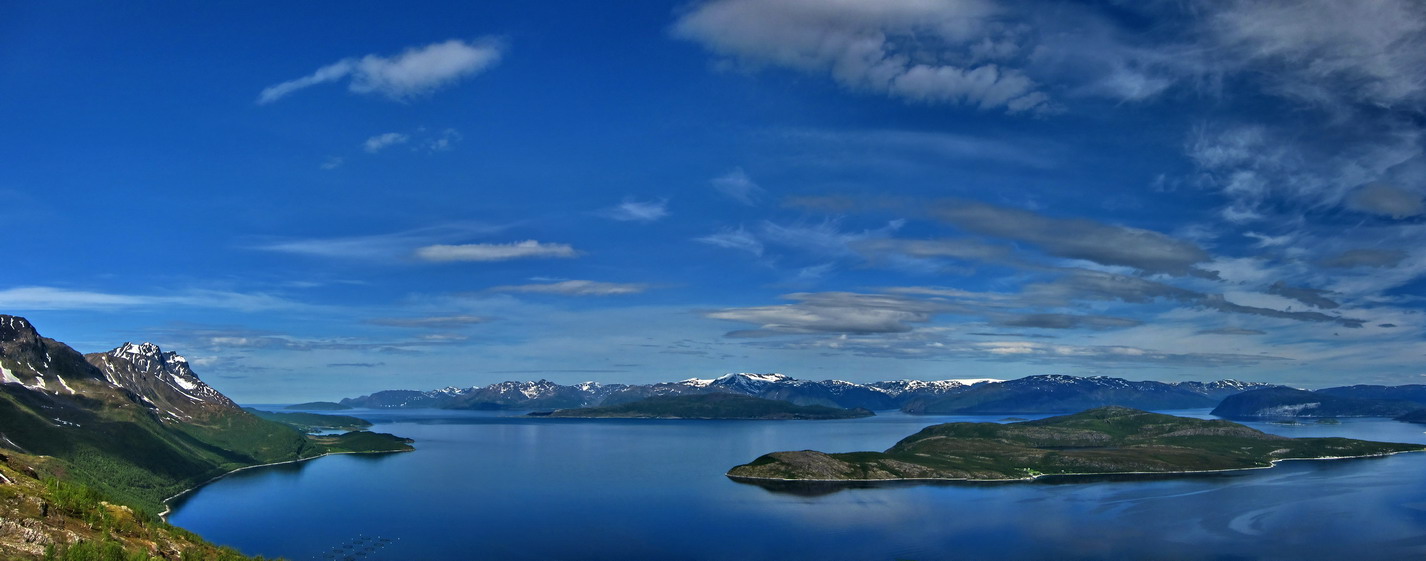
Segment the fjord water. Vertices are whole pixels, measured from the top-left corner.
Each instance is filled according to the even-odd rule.
[[[1426,555],[1426,452],[1358,460],[1285,462],[1271,469],[1194,476],[1041,480],[1037,482],[882,486],[828,492],[780,493],[724,478],[727,468],[775,450],[878,451],[927,425],[950,421],[1000,421],[1003,417],[926,417],[887,413],[872,418],[834,421],[727,421],[530,419],[506,412],[396,411],[346,411],[377,423],[373,429],[416,439],[416,453],[337,456],[240,472],[203,487],[177,503],[169,521],[244,552],[292,559],[338,559],[364,549],[331,550],[358,539],[387,538],[387,545],[353,559],[380,560],[900,560],[1182,559],[1192,560],[1415,559]],[[1334,436],[1402,442],[1426,442],[1425,427],[1391,421],[1347,419],[1339,425],[1249,425],[1285,436]],[[1207,418],[1205,411],[1173,412]]]

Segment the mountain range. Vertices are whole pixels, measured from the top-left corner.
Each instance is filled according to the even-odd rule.
[[[890,410],[897,409],[916,414],[1049,413],[1069,412],[1110,405],[1150,409],[1175,409],[1213,407],[1225,397],[1249,390],[1276,386],[1268,384],[1230,380],[1211,382],[1170,382],[1134,381],[1101,376],[1038,375],[1009,381],[981,379],[928,381],[900,380],[862,384],[838,380],[800,380],[780,374],[731,373],[719,377],[642,385],[586,383],[568,386],[544,380],[532,382],[506,381],[482,387],[460,388],[451,387],[431,391],[391,390],[341,400],[342,405],[371,408],[420,408],[541,410],[618,405],[656,396],[727,393],[787,401],[799,405],[818,405],[849,409]]]
[[[1244,392],[1226,398],[1212,411],[1214,415],[1231,418],[1300,418],[1357,417],[1390,417],[1409,422],[1426,422],[1426,386],[1418,385],[1388,386],[1370,385],[1358,385],[1318,389],[1314,391],[1286,388],[1270,388]]]

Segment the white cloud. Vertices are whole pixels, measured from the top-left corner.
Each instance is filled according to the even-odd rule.
[[[878,295],[841,292],[795,293],[783,297],[798,302],[794,304],[754,307],[731,308],[705,313],[706,317],[758,325],[757,331],[737,331],[729,334],[734,337],[763,336],[778,334],[834,333],[864,334],[869,333],[893,333],[911,331],[911,323],[927,323],[938,312],[943,311],[944,306],[935,302],[892,295]]]
[[[343,158],[335,156],[329,156],[320,166],[321,169],[326,170],[331,170],[339,168],[343,165],[345,160]]]
[[[1355,190],[1348,196],[1348,206],[1355,210],[1400,219],[1421,215],[1425,210],[1421,195],[1383,182],[1372,182]]]
[[[756,204],[766,192],[753,181],[743,169],[739,167],[724,175],[711,180],[712,186],[722,194],[745,205],[752,206]]]
[[[389,146],[406,143],[411,139],[407,134],[391,132],[369,137],[363,144],[363,149],[369,153],[376,153]]]
[[[293,239],[270,241],[248,246],[252,249],[316,257],[373,261],[398,261],[409,258],[416,248],[446,241],[499,232],[504,227],[478,224],[451,224],[383,234],[341,237]]]
[[[668,216],[667,200],[641,201],[626,200],[618,205],[599,212],[602,216],[619,221],[652,222]]]
[[[501,286],[493,287],[489,291],[498,292],[537,293],[576,296],[604,296],[637,294],[645,291],[649,288],[646,284],[628,283],[615,283],[584,280],[567,280],[559,282]]]
[[[554,243],[544,243],[532,240],[505,244],[489,244],[433,245],[418,248],[415,252],[416,257],[426,261],[441,262],[464,261],[481,262],[531,258],[573,258],[579,254],[570,245]]]
[[[1286,246],[1293,241],[1293,236],[1289,235],[1273,236],[1257,232],[1245,232],[1243,236],[1257,240],[1254,246],[1258,248],[1279,247]]]
[[[1212,273],[1198,266],[1210,258],[1209,254],[1196,244],[1150,230],[1106,224],[1086,219],[1068,219],[1051,217],[1027,211],[970,201],[949,201],[936,210],[936,216],[963,229],[980,234],[1035,244],[1048,254],[1071,259],[1082,259],[1109,266],[1128,266],[1150,273],[1162,273],[1171,275],[1212,277]]]
[[[316,85],[350,78],[348,89],[355,93],[375,93],[393,100],[402,101],[432,92],[465,77],[477,74],[495,65],[501,58],[505,49],[500,41],[487,38],[471,42],[454,39],[421,47],[412,47],[395,56],[387,57],[371,54],[358,58],[348,58],[320,68],[311,75],[267,87],[260,93],[258,104],[272,103],[292,93]]]
[[[1241,223],[1272,217],[1276,209],[1286,203],[1293,214],[1334,208],[1346,204],[1358,210],[1399,218],[1421,213],[1420,196],[1392,184],[1420,182],[1422,178],[1423,134],[1419,128],[1392,121],[1374,122],[1366,118],[1352,122],[1324,123],[1310,135],[1258,125],[1220,127],[1195,131],[1188,142],[1187,153],[1200,170],[1199,183],[1222,194],[1228,202],[1221,215],[1230,222]]]
[[[753,65],[776,65],[815,74],[824,74],[848,89],[873,92],[916,102],[962,104],[986,109],[1001,108],[1014,112],[1049,109],[1049,97],[1014,64],[1023,51],[1019,27],[996,22],[999,10],[992,2],[976,0],[927,0],[912,2],[889,2],[881,0],[717,0],[699,5],[680,18],[673,27],[673,35],[702,44],[711,51]]]
[[[1217,56],[1221,64],[1255,63],[1255,71],[1268,78],[1275,93],[1306,101],[1327,104],[1349,103],[1383,107],[1422,107],[1426,94],[1421,85],[1426,76],[1426,13],[1415,0],[1376,0],[1369,2],[1342,2],[1334,0],[1283,0],[1275,1],[1241,0],[1223,4],[1211,12],[1206,27],[1218,47],[1227,49],[1233,56]]]
[[[765,221],[760,230],[764,241],[772,245],[794,248],[825,258],[844,257],[851,257],[859,254],[857,247],[869,240],[884,239],[904,226],[905,220],[892,220],[882,228],[857,232],[843,232],[836,221],[827,221],[814,225],[780,225]]]
[[[177,306],[248,311],[290,310],[306,307],[302,304],[266,294],[251,294],[227,291],[191,289],[160,295],[120,294],[41,286],[27,286],[0,290],[0,309],[21,310],[88,310]]]

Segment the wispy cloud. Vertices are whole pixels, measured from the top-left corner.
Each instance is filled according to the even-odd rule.
[[[707,312],[705,317],[759,325],[756,331],[734,331],[728,335],[735,337],[761,336],[775,334],[839,333],[853,334],[906,332],[912,329],[912,324],[928,323],[935,314],[946,310],[946,306],[933,301],[893,295],[879,295],[842,292],[794,293],[783,297],[798,302],[794,304],[724,309]]]
[[[375,93],[393,100],[403,101],[433,92],[458,80],[484,71],[498,63],[505,51],[504,44],[498,40],[487,38],[470,42],[454,39],[421,47],[409,48],[399,54],[390,57],[371,54],[358,58],[348,58],[320,68],[308,76],[269,86],[262,91],[257,102],[261,104],[272,103],[297,91],[316,85],[349,79],[348,89],[355,93]]]
[[[450,316],[404,317],[378,318],[367,320],[369,324],[396,327],[421,328],[447,328],[460,327],[489,322],[490,318],[468,315],[456,315]]]
[[[428,138],[423,142],[423,146],[429,150],[435,152],[439,152],[451,150],[455,144],[463,140],[464,136],[458,131],[452,128],[448,128],[435,135]]]
[[[409,135],[395,132],[389,132],[368,138],[363,144],[363,149],[368,153],[376,153],[387,147],[408,142],[410,139]]]
[[[1348,206],[1352,209],[1397,219],[1402,219],[1422,215],[1426,210],[1421,195],[1384,182],[1372,182],[1356,189],[1348,195]]]
[[[1001,11],[993,2],[974,0],[958,2],[907,2],[792,0],[772,3],[755,0],[718,0],[704,3],[684,14],[673,26],[674,36],[700,43],[713,52],[753,66],[774,65],[827,76],[842,86],[917,102],[956,104],[1018,112],[1050,109],[1049,97],[1017,67],[1027,53],[1023,27],[997,24]]]
[[[1204,26],[1210,40],[1234,56],[1217,56],[1218,65],[1252,65],[1274,92],[1302,101],[1327,104],[1349,103],[1383,107],[1422,106],[1426,99],[1420,83],[1426,68],[1426,51],[1420,48],[1426,41],[1426,15],[1413,0],[1384,0],[1367,3],[1339,2],[1332,1],[1266,2],[1236,0],[1211,11]]]
[[[747,252],[760,257],[764,251],[764,244],[753,234],[741,226],[735,229],[726,229],[720,232],[706,236],[695,238],[695,241],[719,247]]]
[[[644,292],[649,289],[649,285],[637,283],[617,283],[582,280],[568,280],[559,282],[498,286],[488,290],[495,292],[554,294],[572,296],[604,296],[638,294]]]
[[[324,258],[395,262],[409,260],[417,248],[477,235],[487,235],[504,230],[505,226],[468,223],[441,225],[391,233],[341,237],[288,239],[271,240],[248,245],[250,249]]]
[[[936,216],[952,224],[975,233],[1034,244],[1050,255],[1067,258],[1082,259],[1105,265],[1131,267],[1145,272],[1184,276],[1214,277],[1213,273],[1197,266],[1209,260],[1210,255],[1194,243],[1149,230],[1106,224],[1086,219],[1054,218],[1028,211],[997,206],[971,201],[946,202],[934,212]]]
[[[1270,294],[1286,297],[1320,309],[1334,309],[1341,306],[1338,302],[1326,297],[1329,292],[1324,290],[1296,287],[1288,285],[1281,281],[1277,281],[1266,290]]]
[[[1361,249],[1351,249],[1328,257],[1320,262],[1321,266],[1331,268],[1354,268],[1359,267],[1388,268],[1395,267],[1407,257],[1407,253],[1401,250]]]
[[[598,214],[607,218],[620,221],[641,222],[653,222],[669,216],[666,200],[637,201],[633,200],[626,200],[616,206],[601,210]]]
[[[740,167],[734,169],[726,174],[715,178],[710,182],[714,189],[731,199],[748,206],[755,206],[766,192]]]
[[[311,306],[268,294],[196,289],[186,289],[160,295],[111,293],[42,286],[24,286],[0,290],[0,309],[19,310],[102,310],[109,309],[166,307],[176,306],[220,309],[250,312],[303,309]]]
[[[1244,336],[1263,335],[1267,333],[1261,330],[1231,327],[1225,327],[1212,329],[1202,330],[1197,332],[1198,334],[1219,335]]]
[[[436,262],[452,262],[461,261],[480,262],[535,258],[572,258],[580,255],[572,246],[565,244],[540,242],[535,240],[526,240],[519,242],[504,244],[490,244],[484,243],[453,245],[438,244],[418,248],[415,252],[415,257],[422,260]]]
[[[1094,369],[1153,366],[1160,367],[1212,367],[1243,366],[1287,361],[1291,359],[1267,354],[1167,351],[1128,345],[1089,345],[1018,340],[967,341],[945,331],[932,328],[903,332],[873,333],[856,335],[818,336],[790,339],[754,339],[749,344],[766,348],[810,351],[825,355],[845,355],[878,358],[922,360],[967,359],[971,360],[1039,364],[1061,367],[1069,365]],[[982,337],[995,334],[965,333],[973,336]]]

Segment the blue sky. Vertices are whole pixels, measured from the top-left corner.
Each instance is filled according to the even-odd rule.
[[[1168,380],[1235,378],[1306,386],[1423,383],[1426,193],[1426,9],[1416,2],[1087,2],[718,0],[628,3],[613,11],[600,3],[12,3],[0,8],[0,222],[6,230],[0,311],[27,316],[46,334],[90,353],[145,339],[191,358],[199,375],[240,401],[338,399],[382,389],[482,385],[511,378],[640,383],[750,371],[860,381],[1070,374]]]

